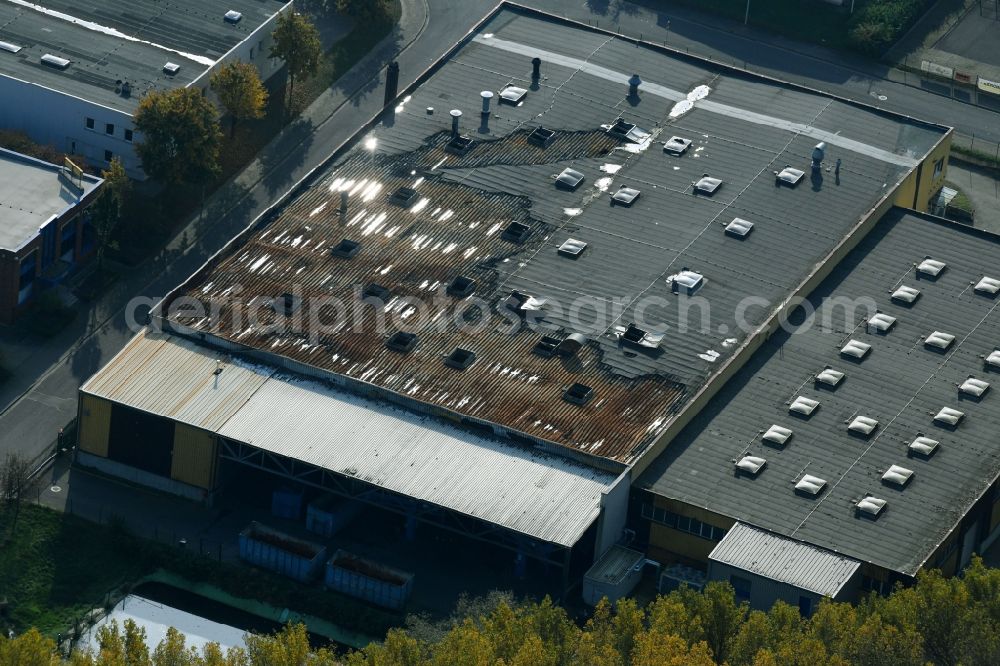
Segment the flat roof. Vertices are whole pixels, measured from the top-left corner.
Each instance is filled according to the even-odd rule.
[[[946,134],[947,129],[882,112],[540,15],[504,7],[405,97],[399,107],[342,151],[286,204],[219,254],[175,293],[220,308],[221,317],[168,313],[177,327],[300,362],[372,387],[404,396],[420,409],[460,415],[612,464],[630,464],[749,334],[737,326],[738,304],[749,296],[764,297],[770,305],[746,311],[747,329],[757,327],[780,303]],[[378,330],[374,306],[340,328],[304,325],[328,297],[349,304],[371,283],[385,288],[387,329]],[[700,295],[712,302],[708,325],[677,332],[684,298],[673,293],[668,281],[686,267],[705,275]],[[514,291],[546,302],[532,312],[540,325],[511,334],[495,330],[518,317],[497,308]],[[589,340],[573,358],[544,357],[532,352],[543,334],[560,339],[583,332]],[[472,278],[485,315],[440,292],[458,276]],[[480,91],[499,92],[511,83],[525,90],[525,98],[513,105],[494,97],[488,123],[482,123]],[[621,336],[635,320],[670,329],[662,340],[633,344]],[[461,110],[460,131],[478,143],[465,155],[448,152],[452,109]],[[296,316],[267,314],[267,306],[283,293],[299,294],[304,301]],[[386,338],[399,328],[418,334],[416,350],[405,355],[386,348]],[[614,137],[606,130],[620,117],[652,134],[636,143]],[[787,164],[808,171],[798,188],[775,187],[775,173]],[[691,183],[707,173],[725,181],[715,196],[693,196]],[[442,359],[458,347],[475,352],[475,362],[463,371],[446,366]],[[743,241],[727,236],[723,228],[737,216],[754,222],[754,232]],[[586,176],[577,190],[557,189],[555,176],[569,166]],[[642,192],[631,207],[611,205],[610,194],[625,184]],[[682,158],[666,154],[662,144],[675,133],[694,142]],[[575,383],[592,389],[592,398],[582,406],[563,400],[564,392]],[[819,140],[828,143],[824,168],[809,179],[810,156]],[[332,257],[330,249],[345,239],[361,244],[353,259]],[[536,147],[527,138],[540,125],[556,132],[549,147]],[[557,250],[570,237],[588,244],[574,261]],[[504,233],[514,221],[530,228],[526,240]],[[636,72],[642,79],[637,99],[628,97],[627,81]],[[402,206],[390,198],[402,186],[416,191]],[[530,78],[535,56],[542,60],[540,81]],[[346,216],[339,215],[342,192],[350,194]]]
[[[0,4],[0,40],[21,48],[15,53],[0,48],[0,74],[33,83],[131,114],[144,94],[151,89],[163,90],[186,86],[282,8],[283,0],[103,0],[98,3],[81,3],[73,0],[7,0]],[[41,58],[47,54],[70,60],[69,67],[61,69],[42,63]],[[231,10],[239,11],[243,17],[236,23],[225,22],[224,15]],[[162,70],[167,61],[180,65],[179,71],[171,77]],[[127,96],[116,90],[118,81],[128,81],[132,93]]]
[[[772,580],[832,598],[836,596],[862,565],[858,561],[823,550],[807,544],[740,523],[736,523],[709,555],[709,560],[735,567]]]
[[[614,475],[556,456],[482,436],[430,417],[423,417],[396,406],[362,397],[322,382],[310,380],[196,344],[183,338],[144,329],[81,388],[82,392],[209,431],[222,438],[295,459],[368,484],[438,506],[545,541],[568,547],[576,543],[601,512],[601,495],[615,483]]]
[[[82,176],[81,188],[75,187],[70,180],[61,175],[62,167],[4,149],[0,148],[0,249],[15,252],[37,235],[41,227],[55,216],[61,216],[76,205],[84,197],[101,185],[102,179],[86,174]]]
[[[1000,474],[1000,412],[996,387],[1000,374],[989,371],[983,360],[1000,345],[1000,301],[974,291],[983,275],[1000,279],[1000,237],[936,218],[894,208],[811,296],[817,314],[795,333],[776,332],[637,481],[636,487],[907,575],[914,575]],[[746,456],[763,457],[767,466],[755,477],[734,474],[734,462]],[[915,267],[929,255],[947,265],[937,281],[917,277]],[[794,484],[807,474],[827,482],[818,497],[796,494]],[[996,386],[978,401],[957,388],[971,376]],[[784,449],[768,446],[761,437],[774,424],[793,431]],[[800,396],[820,402],[818,409],[808,420],[791,415],[789,405]],[[887,502],[877,518],[862,517],[855,505],[868,495]],[[934,417],[946,406],[965,414],[954,430],[937,424]],[[940,443],[930,458],[910,453],[909,447],[920,435]],[[878,426],[868,438],[850,433],[848,428],[859,416],[876,420]],[[877,324],[864,325],[874,308],[895,319],[888,334],[877,333]],[[920,290],[920,297],[910,308],[889,298],[902,285]],[[904,488],[881,480],[893,465],[914,472]],[[872,346],[860,363],[839,352],[852,339]],[[834,390],[813,380],[827,366],[845,374]],[[947,350],[930,348],[923,341],[936,331],[955,336]]]

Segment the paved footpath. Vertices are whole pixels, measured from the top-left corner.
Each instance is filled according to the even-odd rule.
[[[400,88],[407,86],[495,5],[491,0],[402,0],[403,14],[398,28],[268,145],[254,162],[208,199],[204,214],[191,219],[159,256],[128,273],[63,332],[42,344],[15,342],[0,346],[16,375],[0,389],[0,429],[0,455],[15,449],[33,458],[50,449],[59,428],[75,417],[77,388],[120,349],[133,334],[124,317],[124,307],[135,295],[155,300],[182,281],[273,202],[330,155],[333,149],[381,110],[384,66],[395,57],[401,62]],[[615,0],[528,0],[527,4],[577,21],[594,23],[711,58],[918,117],[955,126],[958,131],[979,140],[1000,141],[1000,117],[993,111],[927,92],[899,81],[902,73],[865,60],[761,33],[738,24],[679,9],[651,10]]]

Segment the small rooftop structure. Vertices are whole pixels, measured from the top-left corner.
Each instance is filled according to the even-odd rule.
[[[727,533],[709,555],[710,562],[724,564],[782,583],[827,597],[836,597],[843,586],[851,580],[861,565],[859,561],[739,522]]]

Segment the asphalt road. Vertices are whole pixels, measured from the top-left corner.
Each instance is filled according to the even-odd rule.
[[[67,330],[44,345],[24,345],[18,352],[18,375],[4,391],[1,402],[12,401],[0,414],[0,454],[13,449],[33,458],[39,456],[53,444],[58,429],[76,416],[77,388],[118,351],[133,334],[125,319],[125,307],[136,294],[153,302],[195,271],[204,261],[325,158],[382,108],[381,70],[401,49],[401,88],[409,84],[495,5],[488,0],[404,0],[404,17],[393,41],[369,56],[262,152],[260,159],[209,199],[204,216],[191,222],[159,257],[129,274]],[[581,22],[596,21],[601,27],[618,25],[625,34],[638,35],[725,62],[745,63],[752,70],[885,107],[909,115],[955,126],[961,132],[1000,142],[1000,117],[996,113],[880,78],[893,74],[881,66],[853,61],[774,38],[758,41],[739,24],[706,25],[701,17],[674,10],[669,14],[604,0],[529,0],[528,4]]]

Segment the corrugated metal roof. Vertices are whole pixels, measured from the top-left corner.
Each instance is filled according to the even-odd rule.
[[[555,456],[475,436],[432,417],[423,417],[316,383],[286,376],[272,378],[219,430],[220,435],[330,470],[547,541],[572,546],[599,514],[601,493],[614,481],[614,476]]]
[[[601,495],[615,480],[615,476],[551,454],[482,437],[431,417],[424,417],[316,382],[277,374],[273,368],[246,363],[175,336],[142,331],[118,355],[83,386],[83,392],[210,430],[221,436],[341,474],[549,542],[571,547],[600,514]],[[224,358],[222,373],[214,375],[218,358]]]
[[[586,578],[603,584],[617,584],[626,577],[633,568],[646,560],[644,553],[616,544],[609,549],[586,573]]]
[[[214,432],[230,419],[265,382],[274,370],[244,363],[228,355],[205,348],[178,337],[143,329],[106,365],[82,386],[81,391],[102,397],[115,402]]]
[[[766,578],[833,598],[861,566],[860,562],[798,541],[740,523],[736,523],[709,555],[709,559],[741,569]]]
[[[579,452],[628,464],[635,460],[749,333],[736,318],[742,313],[750,328],[758,326],[862,218],[908,173],[908,166],[944,136],[945,129],[858,107],[819,94],[679,58],[620,39],[505,9],[437,70],[366,136],[377,139],[373,151],[361,137],[286,205],[180,288],[177,293],[219,306],[220,319],[170,316],[184,327],[352,378],[427,406],[482,420]],[[557,337],[587,329],[593,341],[574,359],[541,358],[530,353],[543,331],[468,333],[449,317],[409,317],[405,296],[431,301],[436,291],[460,274],[478,281],[476,295],[492,307],[514,289],[548,300],[540,322]],[[310,340],[306,325],[312,301],[329,296],[350,303],[356,290],[372,281],[389,289],[395,298],[386,311],[397,327],[416,331],[420,339],[415,353],[401,355],[384,349],[384,335],[373,326],[374,313]],[[695,141],[682,159],[665,155],[656,141],[646,148],[610,140],[599,129],[621,116],[652,132],[657,142],[678,133]],[[795,188],[775,188],[772,171],[791,163],[807,170],[816,137],[837,132],[839,144],[827,149],[827,163],[844,158],[839,178],[827,167]],[[681,329],[683,304],[665,280],[686,266],[706,275],[700,295],[711,302],[710,314],[695,306],[686,330]],[[667,326],[664,342],[653,350],[621,344],[614,331],[642,315],[650,326]],[[487,123],[480,124],[481,90],[499,90],[511,82],[530,91],[519,106],[495,103]],[[450,107],[465,111],[460,129],[480,143],[465,157],[445,153]],[[274,296],[297,289],[306,301],[301,321],[267,314],[265,306]],[[475,351],[478,361],[462,373],[445,367],[440,359],[458,345]],[[688,92],[708,85],[708,96],[683,115],[671,116],[676,91]],[[553,177],[569,165],[588,178],[577,191],[556,190]],[[608,190],[624,184],[639,188],[642,196],[630,207],[610,206]],[[690,184],[706,172],[726,183],[713,197],[692,196]],[[582,408],[562,400],[563,390],[577,382],[593,388],[595,398]],[[534,233],[520,246],[501,239],[501,230],[513,220],[533,226]],[[754,232],[743,242],[726,237],[722,228],[736,216],[754,222]],[[330,258],[328,248],[344,238],[361,242],[361,252],[349,261]],[[525,134],[539,124],[559,133],[547,150],[527,144]],[[388,202],[387,195],[402,186],[415,188],[421,201],[407,210]],[[530,58],[522,46],[560,54],[542,63],[542,79],[532,83]],[[556,248],[570,236],[589,244],[576,261],[559,255]],[[625,80],[637,72],[650,90],[629,101]],[[737,308],[748,296],[767,298],[769,307]],[[337,214],[342,189],[351,191],[347,218]],[[484,43],[491,39],[522,45],[510,51]],[[253,312],[263,315],[258,326],[249,324]]]
[[[995,384],[997,375],[984,369],[983,358],[1000,346],[1000,301],[975,293],[973,287],[983,276],[1000,277],[1000,237],[954,223],[897,209],[890,212],[809,298],[816,311],[809,327],[793,334],[776,332],[636,482],[637,487],[908,575],[918,571],[1000,473],[1000,410],[992,391],[978,400],[960,394],[957,387],[971,375]],[[888,335],[865,330],[863,318],[871,313],[861,300],[851,320],[845,321],[852,299],[871,299],[867,303],[898,320]],[[732,460],[748,454],[765,458],[768,467],[755,478],[734,477]],[[829,484],[818,498],[796,496],[791,486],[805,473],[825,479]],[[790,428],[795,433],[783,450],[764,445],[759,435],[775,424]],[[808,420],[790,417],[788,402],[800,395],[820,401],[820,409]],[[854,505],[868,494],[888,501],[876,520],[857,517]],[[915,268],[928,254],[948,265],[937,281],[916,277]],[[869,440],[853,436],[846,427],[857,415],[876,419],[880,427]],[[932,458],[909,457],[908,447],[921,433],[941,443]],[[880,476],[894,464],[916,472],[906,488],[884,485]],[[851,362],[839,354],[841,347],[852,337],[873,347],[863,362]],[[946,430],[932,420],[944,406],[966,413],[956,430]],[[925,347],[922,341],[935,330],[957,336],[945,354]],[[812,378],[827,366],[846,373],[836,390],[816,385]],[[889,299],[900,284],[920,289],[921,296],[910,308]]]

